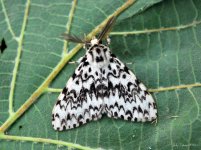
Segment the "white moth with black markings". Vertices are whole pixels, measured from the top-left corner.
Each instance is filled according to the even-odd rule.
[[[157,112],[156,105],[153,98],[146,88],[127,67],[124,63],[123,63],[113,54],[111,52],[108,46],[102,44],[102,40],[106,35],[111,27],[115,19],[116,18],[112,17],[97,38],[95,38],[88,42],[82,40],[75,36],[72,36],[67,34],[63,34],[64,38],[67,40],[80,43],[84,43],[84,47],[87,49],[86,53],[80,60],[79,65],[67,83],[63,90],[60,94],[52,112],[52,124],[54,129],[60,131],[77,127],[88,122],[92,120],[97,120],[101,118],[104,113],[109,117],[116,118],[121,118],[125,120],[129,120],[135,122],[139,122],[152,121],[156,120],[157,116]]]

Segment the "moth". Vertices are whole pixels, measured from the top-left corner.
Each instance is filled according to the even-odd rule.
[[[83,43],[86,50],[86,54],[79,60],[79,64],[72,76],[68,81],[62,92],[61,92],[55,105],[52,112],[52,124],[54,129],[60,131],[75,128],[84,124],[92,120],[98,120],[105,114],[109,117],[117,119],[118,118],[135,122],[154,121],[157,117],[157,111],[156,104],[153,98],[143,83],[138,80],[132,71],[113,54],[111,53],[110,49],[107,44],[102,44],[102,40],[105,38],[111,27],[116,17],[111,17],[97,38],[94,38],[89,41],[85,41],[75,36],[67,34],[63,34],[65,40],[71,41],[79,43]]]

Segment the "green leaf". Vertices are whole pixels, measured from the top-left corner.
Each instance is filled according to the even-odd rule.
[[[201,129],[200,123],[201,93],[201,18],[201,1],[197,0],[166,0],[161,2],[157,0],[148,1],[144,0],[139,0],[119,16],[111,34],[111,49],[123,62],[128,63],[128,67],[133,70],[139,79],[148,86],[153,95],[157,103],[158,113],[158,120],[157,124],[145,123],[135,123],[122,120],[111,119],[104,117],[98,121],[89,123],[78,128],[69,131],[59,132],[54,131],[51,125],[51,112],[54,104],[58,96],[58,91],[63,88],[76,67],[76,64],[66,64],[63,69],[63,65],[76,53],[72,60],[76,60],[85,53],[83,49],[78,52],[81,46],[65,42],[58,37],[64,32],[68,32],[82,36],[89,33],[100,24],[126,2],[118,0],[116,1],[110,0],[94,1],[90,0],[78,1],[77,3],[69,1],[16,1],[6,1],[0,0],[0,41],[4,36],[8,47],[0,57],[0,145],[1,149],[66,149],[66,147],[80,149],[100,148],[107,149],[201,149],[201,143],[200,133]],[[98,32],[94,30],[90,36]],[[22,115],[23,110],[27,111]]]

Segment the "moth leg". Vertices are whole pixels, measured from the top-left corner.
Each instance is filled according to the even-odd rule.
[[[108,35],[106,39],[107,43],[108,47],[109,46],[111,42],[111,38],[110,40],[109,36]]]
[[[127,62],[126,65],[132,65],[134,63],[132,62]]]
[[[153,124],[156,126],[158,122],[158,119],[157,118],[150,123]]]
[[[68,62],[68,64],[78,64],[78,62],[76,61],[72,61]]]
[[[81,57],[75,62],[78,64],[80,64],[84,56],[82,57]]]
[[[81,57],[76,61],[71,61],[67,63],[72,64],[76,64],[76,65],[80,64],[82,59],[84,58],[82,57]]]

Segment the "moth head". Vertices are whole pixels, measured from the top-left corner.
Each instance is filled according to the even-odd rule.
[[[96,44],[99,44],[99,40],[95,37],[93,38],[92,39],[90,42],[92,46]]]
[[[102,44],[102,40],[107,37],[111,29],[113,24],[114,24],[116,17],[114,16],[110,18],[100,33],[97,38],[95,37],[94,36],[91,40],[87,40],[83,38],[80,38],[75,35],[71,35],[67,33],[63,33],[62,36],[65,40],[70,41],[76,43],[80,43],[84,44],[84,48],[88,49],[89,48],[92,46],[96,45],[97,43],[97,45]]]

